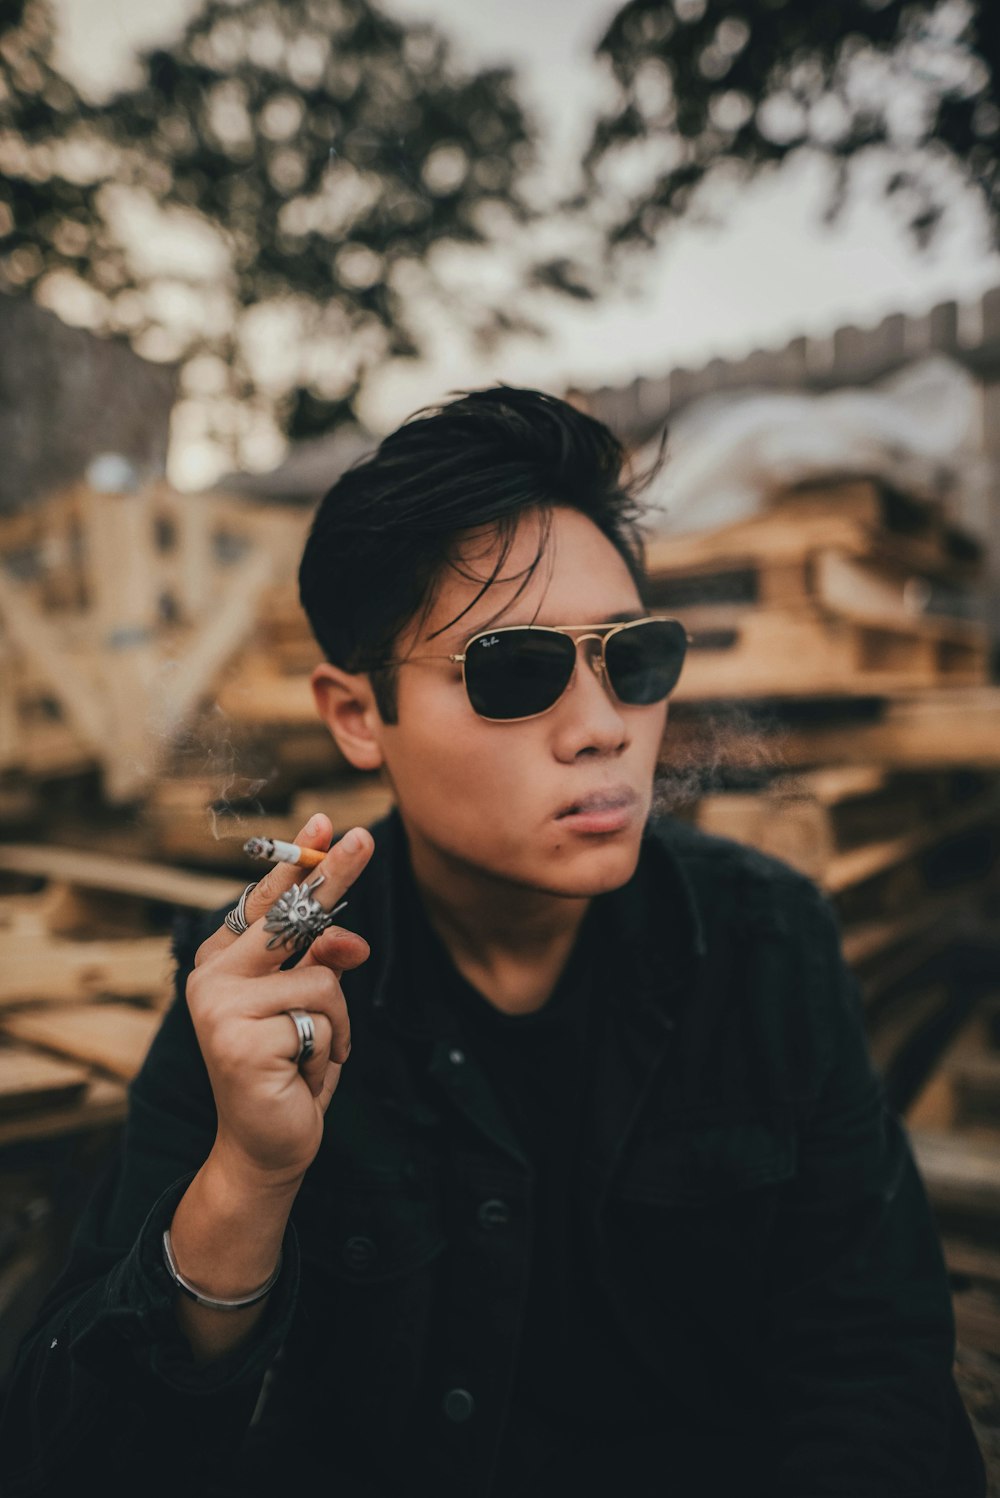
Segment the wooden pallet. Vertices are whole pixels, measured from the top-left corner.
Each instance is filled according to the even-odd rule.
[[[709,794],[700,798],[693,814],[697,825],[711,833],[732,837],[782,858],[835,892],[904,857],[928,841],[977,816],[967,777],[957,772],[894,775],[884,767],[856,765],[777,775],[760,791]],[[992,789],[985,776],[978,787],[980,794]]]
[[[1000,685],[989,684],[976,687],[949,686],[895,694],[885,701],[852,698],[722,704],[672,701],[664,739],[663,762],[667,773],[687,774],[707,764],[719,771],[778,771],[815,767],[879,766],[900,770],[969,768],[983,771],[1000,769]]]
[[[161,1016],[154,1011],[123,1003],[109,1002],[97,1004],[80,1004],[56,1006],[34,1006],[8,1010],[0,1015],[0,1034],[109,1073],[127,1082],[136,1074],[160,1024]]]
[[[160,483],[129,494],[101,493],[77,485],[26,518],[0,525],[0,650],[5,668],[0,679],[0,774],[75,773],[80,766],[99,765],[109,802],[133,801],[157,774],[163,753],[255,626],[259,598],[281,568],[290,569],[301,541],[293,516],[217,497],[176,494]]]
[[[962,1239],[997,1243],[1000,1225],[1000,1126],[995,1105],[984,1118],[981,1093],[969,1088],[968,1078],[978,1076],[1000,1058],[1000,1052],[993,1043],[994,1019],[1000,1011],[1000,996],[981,1001],[953,1038],[930,1077],[903,1115],[915,1155],[943,1229]]]
[[[959,585],[974,583],[982,570],[983,548],[977,539],[945,521],[941,504],[894,493],[872,481],[860,480],[788,491],[761,513],[711,530],[648,538],[646,545],[647,569],[653,579],[675,580],[682,572],[707,573],[720,566],[782,563],[797,564],[803,553],[830,549],[857,558],[877,558],[911,573],[924,574]]]
[[[974,686],[988,683],[988,650],[985,634],[971,626],[966,639],[946,637],[939,630],[915,632],[902,627],[886,628],[816,614],[766,609],[714,610],[712,619],[684,617],[693,638],[672,700],[681,703],[758,698],[811,698],[819,696],[884,696],[945,685]]]
[[[758,607],[795,610],[811,606],[824,613],[892,628],[942,628],[965,625],[979,616],[982,604],[977,590],[964,583],[946,582],[929,568],[908,566],[898,549],[848,532],[839,546],[812,539],[831,530],[825,520],[820,526],[782,521],[776,545],[769,530],[758,531],[753,549],[730,551],[716,532],[713,541],[714,556],[685,567],[662,546],[648,588],[649,603],[659,611],[674,611],[687,620],[692,610],[727,607]]]

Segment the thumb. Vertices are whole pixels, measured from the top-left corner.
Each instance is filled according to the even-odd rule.
[[[357,968],[369,958],[371,949],[367,941],[358,933],[339,927],[331,927],[315,938],[307,949],[297,966],[301,967],[323,965],[332,969],[338,979],[345,970]]]

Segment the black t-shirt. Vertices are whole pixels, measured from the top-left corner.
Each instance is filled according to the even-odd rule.
[[[622,1475],[618,1458],[610,1459],[620,1443],[635,1443],[638,1425],[650,1426],[648,1378],[616,1330],[600,1287],[588,1273],[574,1216],[573,1185],[578,1167],[580,1134],[609,1005],[614,1002],[614,975],[609,965],[607,927],[600,897],[592,899],[567,962],[548,1001],[533,1014],[509,1015],[497,1009],[456,968],[444,944],[431,925],[410,872],[397,909],[407,913],[402,937],[421,980],[455,1007],[472,1054],[487,1076],[535,1175],[533,1198],[534,1231],[530,1282],[514,1390],[492,1495],[527,1498],[566,1474],[567,1439],[573,1444],[588,1475],[598,1457],[610,1460],[610,1474]]]

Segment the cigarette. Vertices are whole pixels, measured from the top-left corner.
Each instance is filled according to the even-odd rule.
[[[289,864],[306,870],[314,868],[322,861],[328,851],[304,847],[297,844],[281,840],[255,836],[246,841],[244,845],[244,852],[253,858],[268,859],[274,862]]]

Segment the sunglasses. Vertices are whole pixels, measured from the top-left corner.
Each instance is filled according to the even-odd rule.
[[[414,657],[384,664],[408,664],[430,659],[445,659],[462,665],[464,685],[474,712],[492,722],[524,721],[552,710],[569,686],[575,674],[578,644],[583,640],[597,640],[601,644],[597,667],[621,703],[635,707],[664,701],[679,679],[690,637],[678,619],[649,617],[596,630],[590,625],[539,626],[517,625],[482,631],[469,639],[462,653]]]

